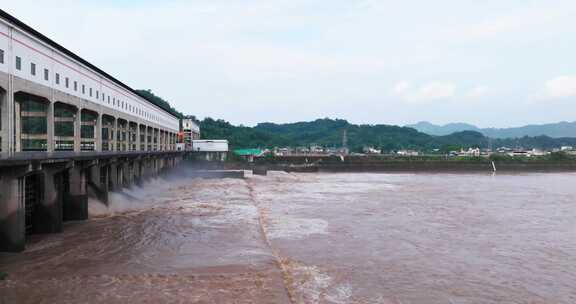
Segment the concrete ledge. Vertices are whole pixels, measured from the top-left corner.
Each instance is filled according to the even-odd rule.
[[[104,152],[88,151],[84,152],[63,151],[59,152],[19,152],[9,155],[6,153],[0,153],[0,167],[4,167],[28,164],[33,161],[43,163],[48,163],[61,161],[82,160],[104,159],[124,157],[133,158],[137,157],[160,156],[169,156],[182,155],[185,153],[181,151],[108,151]]]
[[[195,171],[189,175],[191,176],[189,177],[197,178],[195,177],[202,178],[208,178],[212,179],[221,178],[235,178],[242,179],[246,176],[244,176],[244,171],[242,170],[198,170],[200,171]]]

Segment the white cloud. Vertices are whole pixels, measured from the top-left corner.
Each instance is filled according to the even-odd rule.
[[[400,81],[394,85],[391,91],[392,95],[399,97],[406,101],[413,102],[422,102],[446,99],[454,97],[456,92],[456,85],[451,82],[434,81],[426,83],[420,86],[412,86],[408,81]]]
[[[450,39],[467,40],[475,40],[492,39],[500,37],[507,37],[513,34],[515,38],[519,35],[536,35],[536,33],[566,33],[571,31],[574,13],[576,13],[576,6],[573,1],[558,1],[551,5],[550,1],[536,1],[530,5],[514,9],[507,13],[490,16],[478,22],[466,24],[452,29],[448,29],[444,32]]]
[[[465,97],[469,98],[474,99],[482,97],[486,95],[488,91],[488,88],[485,86],[476,86],[465,93]]]
[[[576,96],[576,76],[562,76],[549,80],[545,83],[546,95],[551,98],[560,98]]]
[[[416,92],[415,96],[417,99],[432,100],[449,98],[455,96],[456,87],[453,83],[447,82],[433,82],[426,84],[419,88]]]
[[[410,83],[406,81],[400,81],[394,85],[392,90],[395,95],[401,96],[407,93],[410,88]]]

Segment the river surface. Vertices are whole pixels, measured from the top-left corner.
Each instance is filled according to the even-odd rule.
[[[90,202],[91,220],[67,224],[62,234],[33,236],[24,254],[0,254],[0,271],[8,273],[8,278],[0,283],[0,303],[379,303],[402,304],[527,303],[576,304],[576,173],[509,174],[295,174],[269,172],[269,176],[251,176],[245,179],[206,180],[183,177],[156,180],[145,186],[114,195],[108,208],[95,201]]]

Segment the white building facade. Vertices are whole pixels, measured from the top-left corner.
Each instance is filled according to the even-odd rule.
[[[0,10],[0,104],[1,122],[0,135],[2,152],[19,152],[27,150],[24,138],[43,141],[37,148],[50,152],[58,149],[58,135],[53,134],[58,131],[58,123],[69,122],[74,125],[74,135],[60,136],[73,142],[72,150],[80,151],[83,143],[92,143],[87,146],[96,151],[107,150],[160,150],[175,149],[176,138],[179,130],[179,118],[151,102],[123,83],[6,13]],[[28,134],[24,124],[33,117],[44,117],[48,124],[43,134]],[[41,110],[33,113],[27,110],[27,99],[39,102]],[[59,106],[71,113],[58,118]],[[91,125],[93,130],[92,135],[89,131]]]

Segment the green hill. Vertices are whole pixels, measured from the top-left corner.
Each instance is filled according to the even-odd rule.
[[[552,138],[545,136],[516,138],[512,139],[490,139],[477,131],[462,131],[443,136],[434,136],[423,133],[411,128],[380,124],[372,125],[356,125],[340,119],[318,119],[314,121],[283,124],[269,123],[261,123],[254,127],[235,126],[223,120],[217,120],[206,118],[200,122],[202,137],[214,139],[228,139],[232,148],[268,148],[288,146],[307,146],[314,144],[329,147],[341,147],[344,129],[347,133],[348,147],[353,151],[360,151],[365,146],[371,146],[388,151],[393,151],[403,149],[411,149],[425,151],[431,151],[438,149],[445,151],[471,147],[497,147],[506,146],[512,148],[544,148],[549,149],[566,145],[576,145],[576,138]]]

